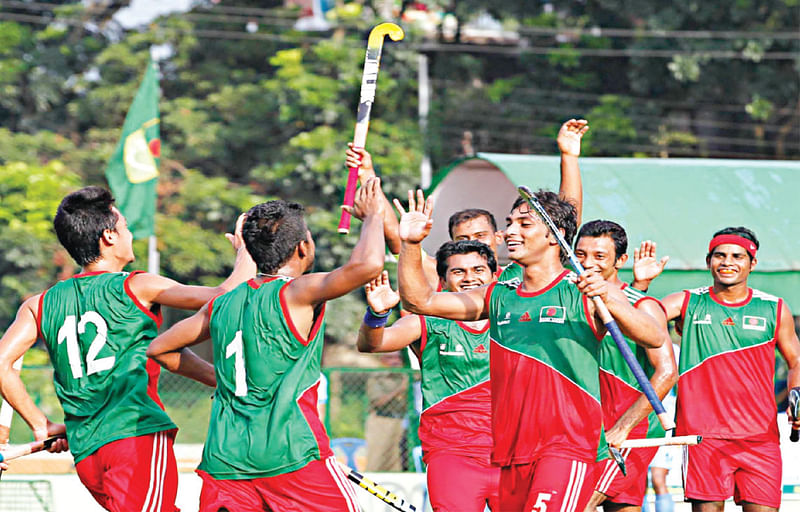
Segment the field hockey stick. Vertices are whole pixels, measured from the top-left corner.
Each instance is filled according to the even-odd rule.
[[[402,28],[393,23],[381,23],[372,29],[369,34],[360,92],[360,98],[353,141],[353,148],[361,149],[365,148],[371,110],[375,97],[376,88],[384,37],[388,35],[393,41],[403,40],[404,34]],[[358,178],[358,167],[350,167],[342,206],[353,207]],[[343,207],[337,231],[342,234],[348,234],[350,228],[351,214]]]
[[[800,387],[794,387],[789,392],[789,406],[791,414],[793,420],[800,418]],[[790,435],[790,442],[797,442],[800,438],[800,431],[792,427]]]
[[[353,482],[396,510],[403,512],[416,512],[416,507],[397,495],[354,470],[340,463],[342,467],[347,473],[347,477]]]
[[[626,363],[633,373],[639,385],[656,413],[663,428],[668,431],[676,427],[666,411],[662,403],[624,338],[616,322],[600,297],[592,297],[592,300],[601,319],[621,353]],[[553,233],[562,249],[564,250],[576,272],[581,275],[585,270],[550,217],[528,187],[520,185],[517,190]]]
[[[687,435],[685,436],[665,437],[661,438],[641,439],[631,439],[623,441],[620,448],[642,448],[668,446],[677,446],[696,445],[702,442],[702,435]]]
[[[41,451],[49,449],[52,444],[58,440],[66,438],[65,434],[59,434],[40,441],[36,441],[22,445],[10,447],[8,449],[0,451],[0,462],[5,462]]]

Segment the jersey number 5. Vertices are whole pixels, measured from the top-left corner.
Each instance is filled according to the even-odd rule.
[[[73,378],[78,379],[83,377],[80,348],[78,342],[78,336],[85,333],[87,324],[92,323],[95,327],[96,335],[89,348],[86,358],[86,376],[102,371],[112,369],[116,358],[112,356],[97,359],[97,356],[106,343],[108,330],[107,323],[99,314],[93,311],[87,311],[81,316],[80,321],[76,323],[77,317],[73,315],[67,316],[57,334],[57,342],[59,346],[65,340],[67,347],[67,354]]]
[[[547,512],[547,502],[551,499],[552,495],[551,493],[540,492],[537,497],[537,499],[531,511],[532,512]]]

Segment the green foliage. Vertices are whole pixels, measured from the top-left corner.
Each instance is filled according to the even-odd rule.
[[[78,177],[59,162],[54,160],[44,165],[27,164],[22,162],[13,162],[0,165],[0,238],[0,246],[4,247],[0,254],[0,324],[7,326],[24,298],[40,291],[54,281],[58,272],[64,264],[68,264],[68,256],[60,249],[52,228],[52,217],[63,195],[76,188],[79,183]]]
[[[592,120],[591,130],[584,136],[581,150],[583,155],[601,155],[611,153],[622,143],[629,142],[636,139],[637,133],[632,120],[624,114],[631,109],[631,101],[614,95],[606,95],[600,98],[600,103],[587,113],[587,118]]]
[[[745,108],[746,112],[754,119],[760,121],[765,121],[770,118],[774,110],[774,106],[773,103],[757,94],[753,98],[753,99]]]

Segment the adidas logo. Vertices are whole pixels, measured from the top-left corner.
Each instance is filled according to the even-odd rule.
[[[486,353],[489,351],[485,348],[484,344],[479,344],[478,346],[474,348],[473,353],[480,354]]]
[[[530,315],[527,311],[520,317],[519,321],[522,322],[529,322],[532,320]]]
[[[730,317],[729,317],[722,321],[722,325],[727,326],[734,326],[736,325],[734,320]]]

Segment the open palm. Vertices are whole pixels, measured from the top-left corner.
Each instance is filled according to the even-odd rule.
[[[658,260],[656,254],[656,243],[648,240],[641,243],[641,247],[634,250],[634,257],[633,272],[635,281],[651,281],[661,274],[670,257],[666,256]]]
[[[398,304],[400,300],[399,294],[391,288],[388,276],[388,272],[383,271],[381,275],[365,285],[366,298],[369,306],[375,313],[381,313],[389,310]]]
[[[432,215],[433,207],[431,198],[425,199],[422,191],[417,189],[416,198],[411,190],[408,194],[409,200],[408,212],[396,198],[393,203],[401,216],[399,227],[399,237],[403,242],[419,243],[429,234],[432,226]]]

